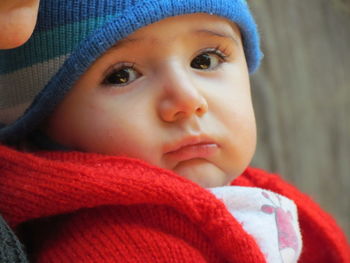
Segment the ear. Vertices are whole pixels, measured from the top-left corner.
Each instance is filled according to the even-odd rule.
[[[265,213],[270,214],[274,213],[275,209],[273,206],[268,205],[264,205],[261,207],[261,211]]]

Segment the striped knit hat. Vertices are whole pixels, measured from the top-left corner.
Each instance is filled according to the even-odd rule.
[[[21,139],[36,128],[55,108],[76,81],[96,59],[117,42],[140,28],[168,17],[194,13],[206,13],[223,17],[235,22],[240,28],[242,34],[245,53],[250,73],[254,72],[258,68],[262,55],[260,49],[259,36],[256,25],[245,0],[41,0],[37,25],[31,38],[24,46],[11,50],[0,51],[0,142],[12,143]]]

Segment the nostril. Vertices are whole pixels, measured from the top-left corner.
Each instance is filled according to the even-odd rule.
[[[196,115],[200,117],[201,117],[208,111],[206,109],[202,107],[198,107],[195,112],[195,116]]]
[[[176,112],[173,119],[174,121],[184,119],[186,117],[186,113],[182,111],[178,111],[180,112]]]
[[[200,107],[196,109],[196,113],[202,115],[204,112],[204,110]]]
[[[208,110],[208,104],[207,102],[203,97],[202,100],[200,104],[195,111],[196,114],[200,116],[204,115]]]

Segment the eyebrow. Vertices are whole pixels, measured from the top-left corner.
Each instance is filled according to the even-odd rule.
[[[144,40],[143,38],[131,38],[127,37],[125,38],[120,40],[111,47],[113,49],[120,48],[120,47],[128,45],[129,43],[138,42]]]
[[[232,34],[224,32],[222,32],[206,29],[202,29],[198,30],[195,30],[194,33],[201,34],[207,34],[223,38],[227,38],[232,40],[237,45],[239,45],[239,41],[236,34]]]
[[[207,29],[198,29],[200,30],[195,30],[190,32],[190,33],[201,34],[205,34],[223,38],[227,38],[232,40],[236,45],[239,45],[239,41],[237,38],[236,34],[230,34],[225,32],[221,32]],[[122,46],[126,46],[131,43],[134,43],[139,42],[145,40],[145,38],[133,38],[127,37],[119,41],[111,47],[112,49],[121,48]]]

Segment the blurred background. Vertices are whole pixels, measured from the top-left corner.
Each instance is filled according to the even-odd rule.
[[[258,127],[258,146],[253,165],[281,174],[286,179],[308,194],[334,216],[350,238],[350,0],[309,0],[305,1],[287,0],[248,0],[260,29],[262,41],[262,48],[265,55],[262,66],[252,79],[252,90]]]

